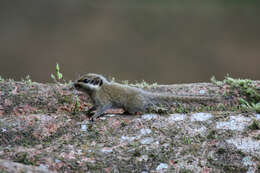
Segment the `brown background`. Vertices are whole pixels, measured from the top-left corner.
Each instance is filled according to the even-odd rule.
[[[259,1],[244,1],[240,0],[232,1],[208,1],[166,0],[162,1],[152,0],[114,0],[110,1],[88,0],[81,1],[65,0],[61,1],[46,0],[42,1],[0,1],[0,76],[18,80],[29,74],[34,81],[46,82],[51,81],[50,74],[55,72],[56,61],[60,64],[62,72],[67,79],[74,79],[80,74],[87,72],[93,72],[115,77],[122,80],[140,80],[144,79],[150,82],[169,83],[175,83],[207,81],[214,75],[221,80],[227,73],[234,77],[260,79],[260,72],[259,68],[260,60],[260,6]]]

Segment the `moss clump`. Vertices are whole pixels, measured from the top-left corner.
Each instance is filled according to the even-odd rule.
[[[216,132],[217,134],[216,130],[212,130],[208,133],[207,138],[208,139],[216,139]]]
[[[216,153],[221,154],[223,154],[227,151],[225,149],[220,147],[220,148],[217,149]]]
[[[254,130],[260,130],[260,122],[258,122],[258,121],[254,119],[251,125],[248,126],[249,129]]]
[[[190,111],[187,109],[186,108],[184,105],[178,103],[177,102],[176,107],[174,112],[179,113],[187,113]]]
[[[253,138],[257,140],[260,140],[260,134],[254,137]]]
[[[27,75],[24,80],[23,78],[22,80],[26,85],[31,86],[33,82],[32,81],[30,77],[30,75]]]
[[[252,80],[246,79],[235,79],[228,76],[227,75],[223,81],[217,81],[214,76],[211,78],[211,82],[216,85],[225,87],[225,95],[238,98],[238,103],[243,111],[249,111],[260,112],[260,95],[258,91],[259,88],[258,88],[254,85]]]
[[[127,126],[127,123],[123,121],[122,123],[121,121],[120,127],[123,128]]]
[[[14,161],[20,163],[27,165],[36,165],[37,160],[38,162],[38,157],[30,157],[28,153],[26,152],[23,152],[15,154],[15,156]]]

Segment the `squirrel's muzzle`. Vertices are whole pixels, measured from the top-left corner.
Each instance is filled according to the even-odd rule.
[[[75,81],[73,84],[74,88],[78,90],[79,88],[80,90],[81,86],[78,82],[79,81]]]

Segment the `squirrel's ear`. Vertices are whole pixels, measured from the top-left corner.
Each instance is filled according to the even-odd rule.
[[[102,78],[98,77],[97,77],[93,79],[93,84],[96,85],[102,86],[103,85],[103,81]]]
[[[95,85],[99,85],[99,83],[100,79],[96,78],[95,77],[93,85],[94,84]]]

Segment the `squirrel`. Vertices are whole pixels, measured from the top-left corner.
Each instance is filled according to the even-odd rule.
[[[183,102],[196,102],[211,101],[215,101],[216,99],[215,97],[195,96],[184,96],[172,95],[161,93],[154,93],[147,91],[143,90],[143,89],[108,81],[104,76],[97,74],[89,73],[82,76],[74,82],[74,86],[76,90],[81,91],[87,94],[93,102],[94,106],[89,110],[90,112],[96,110],[95,114],[90,118],[93,122],[107,110],[113,108],[122,108],[126,113],[133,114],[142,113],[156,111],[154,112],[166,111],[159,105],[168,105],[172,103],[180,101]]]

